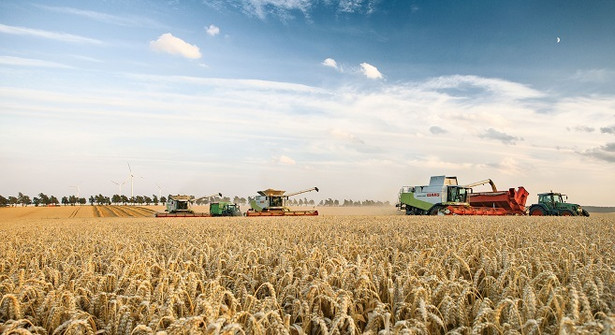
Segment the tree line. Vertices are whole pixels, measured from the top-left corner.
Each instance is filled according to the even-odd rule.
[[[88,203],[92,205],[157,205],[161,204],[164,205],[167,201],[167,197],[153,194],[152,196],[142,195],[138,195],[134,197],[128,197],[124,195],[115,194],[111,197],[100,194],[90,196],[89,198],[79,197],[74,195],[64,196],[59,199],[53,195],[48,195],[41,193],[34,197],[29,196],[19,192],[17,196],[11,196],[5,197],[0,194],[0,207],[15,206],[59,206],[60,204],[66,206],[85,205]],[[336,199],[329,198],[320,201],[317,206],[386,206],[391,205],[389,201],[384,202],[371,200],[358,201],[354,201],[350,199],[345,199],[341,202]],[[247,205],[250,198],[236,196],[232,198],[226,196],[222,197],[215,196],[213,197],[205,197],[196,199],[195,203],[198,205],[206,205],[212,202],[219,202],[219,201],[232,202],[241,205]],[[287,204],[291,206],[316,206],[315,200],[306,198],[300,199],[292,198],[288,200]]]

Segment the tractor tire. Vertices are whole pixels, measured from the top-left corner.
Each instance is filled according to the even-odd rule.
[[[543,208],[539,206],[535,206],[535,207],[530,208],[529,215],[532,216],[544,216],[548,215]]]
[[[582,209],[582,215],[586,217],[589,217],[590,215],[588,211],[584,209]]]
[[[435,205],[428,211],[428,215],[445,215],[443,211],[446,207],[441,205]]]
[[[562,211],[561,211],[559,215],[562,216],[577,216],[572,211],[568,210],[564,210]]]

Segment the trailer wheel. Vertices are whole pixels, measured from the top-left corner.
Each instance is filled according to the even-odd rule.
[[[542,207],[538,206],[531,208],[530,209],[529,215],[532,216],[543,216],[547,215]]]

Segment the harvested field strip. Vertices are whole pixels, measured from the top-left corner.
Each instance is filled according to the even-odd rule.
[[[101,206],[93,206],[94,216],[97,217],[103,217],[103,216],[99,208]]]
[[[122,217],[134,217],[134,215],[132,215],[125,210],[125,207],[113,206],[107,206],[111,212],[112,211],[115,215],[115,216]]]
[[[150,208],[142,207],[134,207],[134,209],[142,214],[142,216],[148,216],[148,217],[153,215],[157,212],[156,211]]]
[[[107,206],[95,206],[97,209],[100,215],[98,216],[103,217],[117,217],[118,215]]]
[[[133,210],[135,209],[131,206],[125,206],[120,209],[127,215],[125,216],[136,217],[143,217],[143,216],[140,212]]]
[[[69,215],[69,218],[74,218],[78,213],[81,208],[82,207],[76,207],[73,212]]]

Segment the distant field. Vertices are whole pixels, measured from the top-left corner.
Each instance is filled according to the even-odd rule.
[[[52,219],[75,218],[110,217],[146,217],[153,216],[157,209],[152,207],[130,206],[70,206],[42,207],[14,207],[0,208],[0,220],[7,220],[23,218],[32,219]]]
[[[151,209],[101,208],[85,206],[75,211],[76,207],[0,209],[0,333],[75,334],[154,334],[161,331],[171,334],[438,334],[609,334],[615,327],[615,215],[596,215],[589,218],[577,217],[411,217],[403,215],[340,215],[340,208],[317,217],[289,218],[207,218],[171,219],[113,216],[146,214]]]

